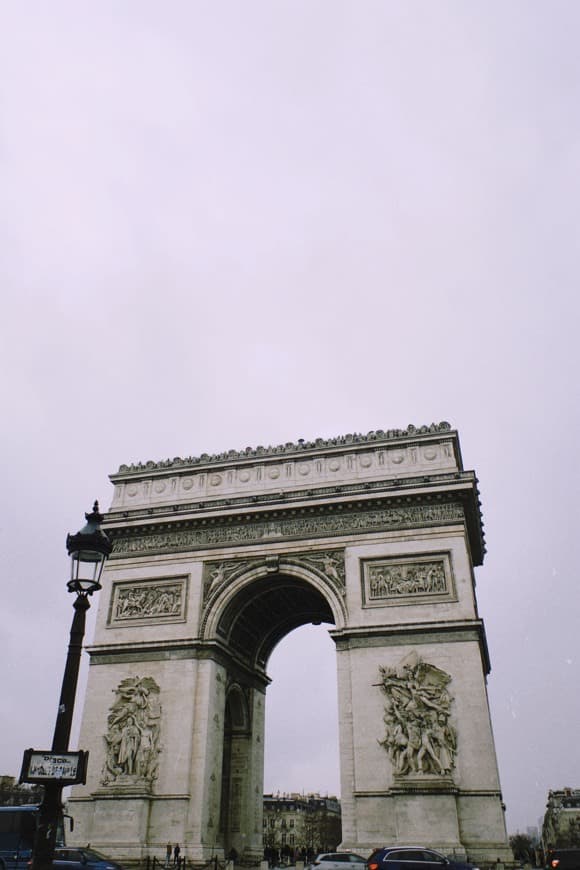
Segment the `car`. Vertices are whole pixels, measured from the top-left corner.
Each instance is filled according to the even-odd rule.
[[[59,847],[55,849],[53,867],[62,870],[125,870],[119,863],[112,860],[95,850],[87,848],[65,847]]]
[[[546,866],[547,870],[580,870],[580,849],[576,848],[556,848],[549,850],[546,856]]]
[[[328,852],[319,854],[309,867],[318,870],[365,870],[367,862],[366,858],[354,853],[342,852]]]
[[[422,846],[400,846],[386,847],[375,850],[367,860],[367,870],[444,870],[479,870],[468,862],[448,858],[436,851]]]

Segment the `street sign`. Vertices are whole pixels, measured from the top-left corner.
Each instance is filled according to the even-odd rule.
[[[30,749],[24,751],[23,762],[19,782],[42,784],[53,782],[63,785],[84,784],[86,779],[88,752],[83,751],[59,753]]]

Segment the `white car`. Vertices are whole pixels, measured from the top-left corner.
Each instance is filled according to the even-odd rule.
[[[337,852],[331,853],[323,853],[317,856],[311,866],[312,870],[365,870],[366,866],[366,859],[355,853]]]

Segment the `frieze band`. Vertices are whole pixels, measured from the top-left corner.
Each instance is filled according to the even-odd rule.
[[[358,512],[332,513],[304,516],[278,517],[272,521],[241,522],[188,528],[170,529],[131,536],[120,535],[115,538],[113,556],[119,556],[157,552],[201,549],[209,547],[259,542],[291,537],[311,537],[380,531],[391,528],[406,528],[438,523],[462,522],[464,518],[463,506],[457,502],[450,503],[380,508]]]

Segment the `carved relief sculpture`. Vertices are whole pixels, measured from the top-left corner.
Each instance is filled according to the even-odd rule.
[[[413,596],[448,592],[443,560],[439,559],[434,561],[411,562],[406,564],[402,562],[391,564],[385,562],[368,565],[368,596],[370,600],[388,598],[394,598],[411,595]]]
[[[381,682],[380,686],[386,697],[384,720],[387,734],[381,744],[385,749],[392,763],[395,777],[432,775],[449,777],[454,767],[457,748],[456,731],[450,723],[450,707],[453,699],[448,690],[451,677],[441,669],[424,662],[414,652],[407,656],[394,668],[380,667]]]
[[[309,517],[287,516],[274,523],[257,520],[251,523],[223,523],[208,527],[199,527],[194,525],[190,528],[171,529],[144,531],[133,536],[123,535],[114,538],[114,555],[189,550],[238,543],[252,543],[279,537],[314,537],[401,527],[408,528],[430,524],[439,524],[464,521],[463,506],[459,503],[443,503],[430,505],[413,505],[362,511],[356,514],[340,515],[323,513]]]
[[[110,709],[107,722],[108,730],[104,738],[106,749],[106,758],[101,781],[103,785],[125,785],[131,783],[149,785],[156,779],[158,771],[159,739],[161,708],[159,701],[159,688],[151,677],[134,677],[123,680],[115,691],[116,699]]]
[[[275,573],[284,570],[284,564],[307,567],[325,575],[328,580],[338,589],[343,590],[345,586],[345,576],[344,553],[341,549],[315,552],[317,551],[281,554],[268,559],[260,558],[229,560],[206,563],[204,567],[204,578],[203,587],[204,601],[207,601],[209,595],[215,593],[228,584],[245,573],[254,569],[266,566],[268,571]]]
[[[185,588],[185,579],[179,579],[172,581],[161,581],[156,583],[144,582],[128,585],[124,583],[113,584],[113,601],[111,609],[110,624],[116,625],[136,621],[151,620],[156,622],[165,621],[174,621],[184,618]]]

